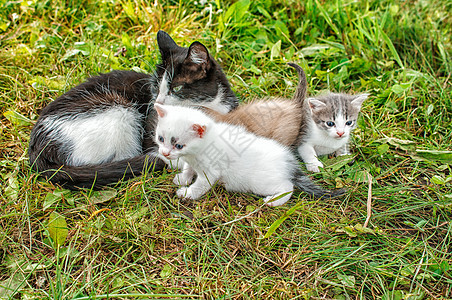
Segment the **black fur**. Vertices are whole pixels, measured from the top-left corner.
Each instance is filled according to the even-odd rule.
[[[293,175],[292,182],[297,188],[317,198],[331,198],[343,195],[347,191],[344,189],[340,189],[332,191],[324,189],[313,182],[309,177],[304,174],[301,170],[297,169]]]

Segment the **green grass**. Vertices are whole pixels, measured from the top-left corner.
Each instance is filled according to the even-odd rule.
[[[120,299],[143,298],[288,299],[452,299],[452,189],[451,182],[452,124],[451,49],[451,1],[322,1],[318,0],[238,1],[208,1],[204,6],[197,1],[68,1],[64,4],[50,1],[0,1],[0,83],[1,115],[0,155],[1,181],[0,215],[0,298],[27,299]],[[233,194],[218,186],[199,201],[177,200],[171,173],[152,174],[123,183],[102,192],[69,192],[46,183],[30,170],[26,152],[31,128],[41,108],[89,76],[114,69],[138,69],[151,73],[158,60],[156,31],[164,29],[181,45],[188,46],[194,39],[203,42],[221,64],[241,100],[264,96],[292,96],[296,85],[296,73],[285,64],[291,60],[300,63],[307,73],[310,95],[322,91],[369,92],[352,145],[355,162],[352,166],[333,160],[326,160],[327,168],[314,178],[328,188],[344,186],[349,190],[344,197],[328,201],[311,199],[302,193],[295,193],[293,199],[282,207],[270,208],[262,205],[262,200],[248,194]],[[372,216],[366,229],[362,227],[367,217],[368,173],[372,178]],[[126,53],[115,56],[124,46]]]

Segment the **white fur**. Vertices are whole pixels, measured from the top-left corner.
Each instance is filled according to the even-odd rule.
[[[224,92],[220,87],[217,94],[213,100],[209,102],[196,102],[188,100],[180,100],[176,97],[169,93],[170,92],[169,88],[170,82],[169,82],[167,73],[165,73],[161,80],[159,87],[159,92],[155,102],[159,104],[170,105],[175,105],[191,107],[196,106],[203,106],[216,111],[220,113],[225,114],[229,112],[230,108],[222,103],[224,96]]]
[[[58,139],[71,150],[66,162],[69,165],[78,166],[92,164],[98,164],[130,158],[140,154],[141,150],[141,128],[139,114],[133,109],[120,106],[116,106],[93,115],[82,116],[74,120],[48,117],[46,120],[50,135],[58,135]]]
[[[223,184],[228,191],[250,192],[267,197],[263,199],[271,206],[281,205],[290,199],[293,191],[292,177],[297,164],[292,152],[285,147],[272,140],[256,136],[240,127],[222,123],[217,123],[198,110],[191,108],[162,105],[163,110],[168,114],[159,117],[156,132],[156,141],[159,146],[159,153],[169,154],[170,159],[182,158],[187,164],[181,174],[175,177],[174,182],[183,185],[189,184],[196,173],[197,177],[193,184],[187,187],[182,187],[177,191],[177,195],[184,198],[197,199],[206,193],[217,182]],[[200,137],[196,131],[192,130],[192,124],[198,124],[205,127],[205,134]],[[179,150],[174,147],[170,141],[172,137],[178,138],[177,143],[185,145],[183,149]],[[163,143],[158,140],[158,136],[163,136],[165,140]]]
[[[178,100],[174,97],[169,94],[169,83],[167,77],[167,73],[165,72],[161,80],[159,87],[159,92],[157,97],[155,101],[156,103],[170,105],[177,105]]]
[[[225,96],[224,93],[223,89],[220,87],[216,96],[213,101],[209,102],[200,103],[203,107],[207,107],[208,108],[216,111],[222,114],[225,114],[229,112],[230,111],[230,107],[223,105],[221,102]]]

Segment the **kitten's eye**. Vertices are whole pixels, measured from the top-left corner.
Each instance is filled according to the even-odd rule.
[[[158,140],[163,143],[164,141],[164,139],[161,135],[160,137],[159,135]]]
[[[176,93],[180,91],[182,89],[183,85],[180,85],[176,86],[172,88],[172,92]]]
[[[183,149],[184,145],[179,144],[175,144],[175,147],[180,150]]]
[[[326,124],[327,126],[332,127],[336,124],[335,123],[331,121],[327,121]]]
[[[345,124],[345,125],[350,126],[353,124],[353,121],[347,121]]]

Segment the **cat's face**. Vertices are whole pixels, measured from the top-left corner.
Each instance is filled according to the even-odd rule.
[[[309,104],[312,118],[317,127],[327,133],[329,137],[336,139],[344,139],[349,138],[351,131],[355,128],[359,113],[363,102],[368,96],[368,94],[352,95],[331,93],[319,97],[306,99]]]
[[[156,131],[155,141],[159,147],[158,154],[167,159],[173,160],[193,153],[197,151],[197,146],[200,140],[204,137],[206,129],[206,125],[201,125],[186,118],[187,116],[183,108],[177,107],[170,107],[166,105],[155,104],[154,107],[158,115],[158,121]]]
[[[229,111],[234,105],[235,95],[233,98],[226,100],[226,93],[233,94],[229,87],[227,80],[220,67],[209,54],[205,46],[198,42],[194,42],[187,48],[180,47],[173,41],[169,35],[163,32],[159,32],[157,38],[162,58],[162,63],[157,70],[158,77],[160,81],[158,95],[155,102],[161,104],[170,105],[193,106],[205,105],[217,111],[225,113]]]

